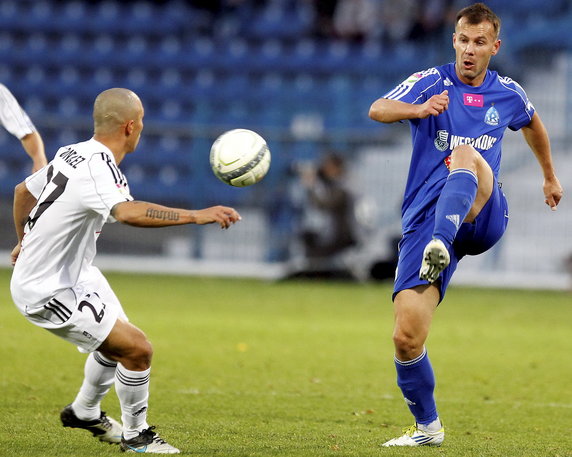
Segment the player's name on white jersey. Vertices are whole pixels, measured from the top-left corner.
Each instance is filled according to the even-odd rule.
[[[86,158],[82,156],[75,150],[67,146],[63,152],[59,154],[59,158],[63,159],[67,164],[74,168],[77,168],[77,165],[86,160]]]
[[[490,150],[499,138],[493,137],[485,134],[476,138],[466,137],[454,135],[451,135],[450,142],[450,150],[452,150],[456,147],[460,145],[467,144],[472,146],[476,149],[485,150]]]

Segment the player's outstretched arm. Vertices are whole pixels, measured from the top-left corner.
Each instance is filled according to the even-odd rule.
[[[39,133],[35,131],[23,137],[21,140],[22,145],[28,155],[29,155],[33,162],[32,172],[36,172],[47,164],[47,160],[45,154],[44,144],[42,139]]]
[[[201,225],[214,223],[218,224],[225,229],[241,219],[237,211],[232,208],[223,206],[216,206],[198,210],[191,210],[168,207],[153,203],[140,201],[129,201],[116,204],[112,210],[112,216],[118,221],[129,225],[143,227],[159,227],[190,224],[197,224]]]
[[[535,112],[530,123],[521,129],[528,144],[534,153],[542,169],[544,179],[543,188],[545,198],[545,202],[554,212],[563,195],[563,190],[555,172],[552,159],[550,143],[547,131],[538,113]]]
[[[18,257],[20,250],[20,245],[24,235],[24,228],[31,210],[33,209],[37,201],[35,197],[28,190],[25,182],[22,182],[15,187],[14,195],[13,214],[14,223],[16,232],[17,233],[18,243],[11,253],[11,259],[12,265],[14,265]]]
[[[371,106],[369,112],[369,117],[373,120],[384,123],[391,123],[404,120],[413,119],[423,119],[432,116],[437,116],[447,110],[449,102],[448,91],[444,90],[442,93],[434,95],[422,104],[411,104],[396,100],[381,98],[375,101]]]

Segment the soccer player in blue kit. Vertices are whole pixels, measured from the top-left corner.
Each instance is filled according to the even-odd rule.
[[[544,179],[543,188],[546,204],[554,211],[564,193],[554,171],[549,140],[545,127],[523,89],[514,81],[488,69],[490,58],[498,53],[501,43],[499,38],[500,20],[485,4],[476,3],[461,10],[456,17],[453,45],[456,55],[455,62],[416,73],[371,105],[369,117],[385,124],[409,119],[412,134],[413,150],[402,208],[402,237],[393,295],[395,320],[393,338],[398,383],[416,423],[404,431],[403,435],[385,442],[383,446],[403,446],[440,445],[444,439],[444,428],[439,418],[434,397],[435,378],[425,345],[434,312],[443,298],[458,261],[465,255],[477,255],[491,248],[503,236],[508,220],[508,205],[497,180],[501,157],[501,143],[505,129],[520,130],[540,165]]]

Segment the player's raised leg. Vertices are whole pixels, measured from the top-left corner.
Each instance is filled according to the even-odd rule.
[[[434,285],[424,285],[400,291],[396,296],[394,302],[395,321],[393,339],[395,347],[395,363],[397,374],[397,381],[406,402],[415,419],[415,425],[405,430],[403,435],[383,443],[384,447],[403,446],[440,445],[444,439],[444,429],[439,419],[433,394],[435,386],[435,379],[432,367],[425,346],[425,341],[428,335],[433,314],[439,301],[439,291]]]
[[[152,346],[142,331],[128,322],[118,319],[110,334],[99,349],[103,353],[108,357],[118,362],[115,377],[115,389],[121,405],[123,428],[123,435],[121,439],[121,447],[123,451],[139,453],[166,454],[175,454],[181,452],[163,440],[147,423],[147,416],[151,362],[153,353]]]
[[[494,180],[491,168],[476,149],[469,145],[462,145],[455,148],[450,158],[450,172],[436,205],[435,216],[435,224],[432,239],[425,248],[420,270],[419,277],[432,283],[436,281],[441,273],[450,263],[449,251],[462,222],[472,222],[489,199],[492,192]]]

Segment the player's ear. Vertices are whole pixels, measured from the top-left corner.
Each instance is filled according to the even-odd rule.
[[[132,134],[134,129],[134,121],[132,120],[128,121],[127,121],[125,125],[125,132],[128,136]]]
[[[456,42],[456,33],[453,33],[452,36],[452,40],[453,48],[455,48]]]
[[[497,54],[500,48],[501,44],[501,40],[499,39],[497,39],[495,43],[493,48],[492,53],[493,56]]]

